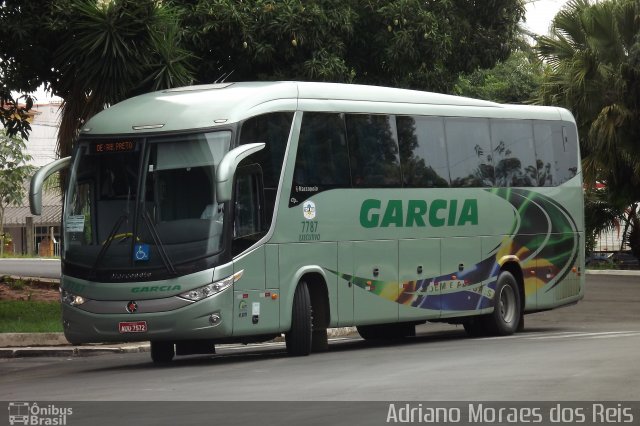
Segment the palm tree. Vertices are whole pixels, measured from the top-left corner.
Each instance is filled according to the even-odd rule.
[[[62,43],[56,51],[54,67],[58,72],[58,79],[50,84],[53,93],[63,98],[61,121],[58,137],[58,152],[61,157],[68,156],[81,125],[102,109],[133,95],[174,86],[189,84],[191,80],[191,71],[189,67],[190,54],[181,48],[178,21],[175,11],[164,3],[156,0],[68,0],[58,3],[57,19],[51,26],[61,32]]]
[[[586,221],[589,235],[608,227],[617,219],[636,220],[635,209],[626,218],[625,211],[630,206],[635,206],[640,197],[640,3],[636,0],[612,0],[593,3],[588,0],[572,0],[554,18],[550,35],[538,38],[537,48],[541,58],[549,64],[541,87],[539,103],[565,106],[574,113],[580,131],[584,176],[588,188],[595,188],[596,180],[605,182],[608,193],[606,199],[593,200],[593,192],[589,191],[587,199]],[[627,238],[629,242],[639,240],[631,245],[640,244],[639,238],[631,239]]]
[[[550,65],[541,89],[540,103],[560,105],[567,107],[574,113],[580,130],[586,181],[592,186],[597,179],[604,180],[614,193],[630,202],[636,201],[640,186],[640,3],[636,0],[612,0],[594,3],[588,0],[572,0],[555,17],[552,24],[551,35],[538,38],[537,48],[541,57]]]

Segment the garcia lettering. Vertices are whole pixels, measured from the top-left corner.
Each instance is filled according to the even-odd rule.
[[[181,290],[181,286],[179,285],[164,285],[160,286],[151,286],[135,287],[131,289],[131,292],[134,293],[155,292],[162,291],[177,291]]]
[[[362,203],[360,211],[360,223],[364,228],[387,227],[424,227],[429,226],[433,227],[478,225],[478,207],[476,199],[452,200],[435,199],[429,202],[425,200],[390,200],[383,206],[382,200],[368,199]]]

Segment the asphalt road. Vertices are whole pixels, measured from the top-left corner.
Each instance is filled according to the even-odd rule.
[[[0,275],[13,275],[26,277],[45,278],[60,278],[61,270],[60,261],[57,259],[28,259],[0,259]]]
[[[105,416],[129,413],[144,424],[154,424],[168,417],[158,414],[170,408],[173,414],[179,413],[184,424],[199,423],[205,406],[221,415],[230,410],[239,415],[260,411],[266,416],[276,416],[284,406],[277,401],[291,401],[290,411],[304,413],[284,423],[331,424],[331,419],[320,421],[316,417],[330,409],[345,414],[334,419],[334,425],[350,419],[353,424],[361,424],[367,413],[383,417],[387,406],[341,405],[340,401],[640,401],[640,366],[638,355],[640,351],[640,277],[588,275],[586,298],[578,305],[527,316],[525,331],[510,337],[469,339],[461,328],[442,324],[429,324],[419,327],[419,336],[402,343],[372,345],[356,336],[332,340],[328,352],[297,358],[287,358],[283,344],[236,346],[219,346],[217,355],[180,357],[169,366],[159,367],[152,364],[147,353],[65,358],[25,358],[0,360],[0,401],[123,401],[114,414],[109,405],[92,406],[88,411],[105,410]],[[141,406],[131,401],[237,401],[231,404],[161,404]],[[325,406],[319,403],[300,405],[294,401],[334,401],[333,405]],[[252,419],[240,416],[237,424],[247,424]],[[266,405],[254,404],[255,401],[276,401]],[[635,421],[640,421],[639,409]]]

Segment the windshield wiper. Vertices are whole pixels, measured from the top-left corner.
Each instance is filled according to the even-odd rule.
[[[150,233],[153,240],[157,247],[162,261],[164,265],[168,270],[169,274],[173,275],[177,275],[177,272],[174,267],[164,248],[164,246],[160,239],[156,228],[147,211],[145,210],[142,214],[143,219]]]
[[[116,234],[120,228],[122,224],[128,217],[126,214],[119,217],[107,238],[104,242],[100,251],[97,256],[96,260],[93,266],[91,273],[92,276],[95,276],[98,267],[111,244]]]

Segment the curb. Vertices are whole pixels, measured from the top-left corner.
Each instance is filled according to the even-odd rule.
[[[0,348],[13,348],[22,347],[45,346],[51,347],[56,346],[68,346],[69,342],[65,338],[63,333],[0,333]]]
[[[66,340],[63,333],[0,333],[0,358],[45,357],[76,357],[111,354],[150,352],[150,342],[142,342],[119,344],[104,344],[72,346]],[[356,332],[356,327],[328,328],[328,337],[333,338],[345,336]],[[272,341],[285,341],[281,336]],[[58,342],[52,344],[51,341]]]
[[[79,357],[118,353],[137,353],[149,351],[149,343],[143,343],[141,344],[130,345],[108,346],[95,345],[91,346],[78,346],[32,347],[10,348],[0,348],[0,358],[44,357]]]
[[[608,275],[629,276],[640,276],[640,270],[601,270],[587,269],[586,272],[587,275]]]

